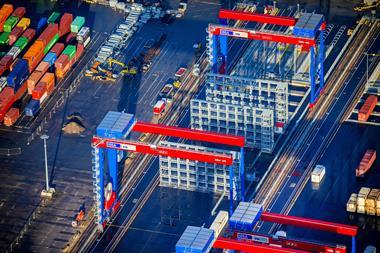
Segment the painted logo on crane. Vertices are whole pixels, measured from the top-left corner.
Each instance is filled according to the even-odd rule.
[[[248,33],[246,32],[235,31],[231,30],[227,30],[221,29],[220,31],[220,35],[231,36],[233,37],[248,38]]]
[[[131,151],[136,151],[136,146],[134,145],[124,144],[112,142],[107,142],[107,147],[110,148],[126,150]]]

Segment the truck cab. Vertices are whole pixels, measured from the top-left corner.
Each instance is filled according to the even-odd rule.
[[[178,12],[176,16],[178,18],[179,18],[183,17],[187,9],[187,0],[181,0],[178,7]]]

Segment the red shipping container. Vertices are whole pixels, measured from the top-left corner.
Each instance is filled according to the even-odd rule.
[[[19,20],[24,16],[26,12],[26,8],[24,7],[17,7],[14,11],[12,15],[18,17],[19,19]]]
[[[0,61],[0,65],[5,66],[7,70],[9,68],[10,68],[11,65],[13,61],[13,57],[10,55],[5,55]]]
[[[59,27],[59,36],[61,37],[66,34],[70,32],[70,27],[73,20],[73,15],[70,13],[64,13],[60,20]]]
[[[82,44],[77,44],[76,50],[76,54],[75,57],[77,61],[83,54],[84,52],[84,45]]]
[[[32,98],[36,100],[40,100],[45,93],[46,95],[46,84],[44,83],[39,82],[35,88],[33,89],[32,94]]]
[[[0,65],[0,76],[4,74],[3,73],[7,70],[6,66]]]
[[[76,37],[77,33],[70,33],[67,37],[65,41],[67,43],[72,43],[73,41]]]
[[[54,64],[57,69],[64,69],[69,63],[69,57],[67,55],[61,54],[55,62],[55,64]]]
[[[35,70],[29,77],[27,80],[27,84],[28,94],[32,95],[32,92],[35,87],[43,75],[45,73],[40,72]]]
[[[9,35],[9,45],[13,45],[23,32],[23,28],[21,27],[15,27],[11,32]]]
[[[58,24],[49,24],[38,38],[38,40],[42,41],[44,43],[44,47],[51,41],[56,34],[58,34]]]
[[[36,68],[35,70],[44,73],[49,69],[49,63],[47,62],[42,61]]]
[[[58,57],[64,49],[65,47],[66,46],[62,43],[56,43],[52,48],[50,51],[50,52],[54,52],[57,56]]]
[[[12,105],[14,103],[15,99],[14,91],[12,87],[5,87],[1,93],[0,94],[0,122],[2,121],[6,113]]]
[[[20,99],[25,95],[27,88],[27,81],[25,81],[20,87],[15,94],[15,100],[19,100]]]
[[[27,38],[29,42],[31,41],[36,34],[36,30],[31,28],[27,28],[29,29],[26,29],[24,33],[23,32],[22,36]]]
[[[360,109],[358,115],[358,120],[364,122],[366,122],[375,108],[377,104],[378,100],[377,96],[373,95],[369,95]]]
[[[12,126],[17,120],[20,116],[20,112],[18,108],[11,108],[6,114],[4,118],[4,124],[9,127],[10,126]]]

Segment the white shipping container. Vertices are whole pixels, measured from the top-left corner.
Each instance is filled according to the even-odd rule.
[[[229,217],[228,212],[224,211],[219,211],[219,212],[212,224],[211,223],[210,229],[214,230],[215,234],[215,238],[217,238],[219,236],[223,229],[226,225],[228,221]]]
[[[1,77],[0,80],[0,92],[6,87],[7,83],[7,78],[5,77]]]
[[[115,8],[117,3],[117,0],[109,0],[109,3],[110,7]]]
[[[125,10],[125,5],[127,5],[123,2],[119,2],[116,4],[116,8],[120,10],[124,10],[123,11]]]
[[[352,193],[346,205],[346,210],[349,212],[356,212],[357,196],[357,194],[353,193]]]
[[[358,199],[357,204],[364,207],[365,205],[365,201],[370,191],[370,188],[364,187],[362,187],[359,192],[358,197]]]
[[[312,172],[311,177],[311,182],[316,183],[320,183],[323,178],[325,174],[325,167],[322,165],[316,165],[316,166]]]
[[[13,46],[8,52],[6,55],[8,55],[12,56],[13,59],[17,58],[17,57],[20,53],[21,51],[19,47]]]
[[[357,213],[365,214],[365,206],[357,205]]]

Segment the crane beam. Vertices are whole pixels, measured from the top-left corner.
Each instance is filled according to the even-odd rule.
[[[229,166],[233,164],[233,160],[232,155],[218,154],[207,152],[180,149],[162,146],[156,145],[147,144],[138,142],[123,140],[119,140],[108,138],[102,138],[95,135],[92,139],[92,145],[97,148],[101,148],[114,149],[126,151],[131,152],[135,152],[154,155],[159,156],[165,156],[175,158],[194,160],[208,163],[212,163]]]
[[[260,218],[263,222],[264,221],[299,227],[308,228],[329,232],[335,233],[339,234],[353,237],[357,235],[358,229],[356,226],[353,226],[336,223],[312,219],[286,215],[273,213],[263,212]]]
[[[191,140],[208,142],[227,145],[240,147],[244,147],[245,141],[244,137],[240,136],[230,135],[212,132],[196,130],[189,129],[185,128],[175,127],[157,124],[148,123],[144,122],[138,122],[133,126],[133,131],[148,133],[155,134],[160,134],[166,136],[176,137]]]
[[[254,22],[261,23],[271,24],[285,26],[293,26],[295,25],[297,21],[296,19],[291,17],[275,16],[270,15],[266,14],[261,14],[249,12],[240,11],[232,10],[221,9],[219,12],[219,18],[226,19],[238,20]]]
[[[316,45],[315,39],[300,37],[270,32],[264,32],[253,30],[238,28],[234,28],[216,25],[209,25],[209,31],[214,35],[219,35],[237,38],[241,38],[245,39],[256,40],[268,41],[273,42],[289,44],[300,45],[306,48],[309,48]]]

